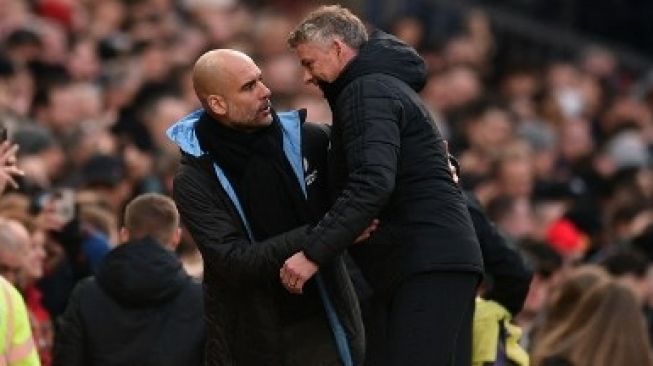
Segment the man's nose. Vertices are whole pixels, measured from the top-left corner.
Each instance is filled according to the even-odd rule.
[[[303,80],[305,84],[313,83],[313,77],[311,73],[307,70],[304,70],[303,79]]]
[[[271,92],[269,88],[263,83],[261,83],[262,89],[263,98],[269,98],[271,94]]]

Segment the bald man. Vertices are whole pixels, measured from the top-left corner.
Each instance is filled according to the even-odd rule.
[[[305,111],[276,112],[271,108],[270,91],[263,82],[261,71],[251,58],[241,52],[223,49],[208,52],[198,59],[193,71],[193,85],[203,108],[181,119],[167,131],[167,136],[178,145],[182,154],[181,166],[175,179],[173,195],[184,223],[200,250],[205,263],[204,290],[208,339],[206,349],[207,365],[361,365],[364,345],[362,326],[356,297],[340,257],[320,268],[319,275],[307,285],[301,295],[289,294],[279,282],[279,270],[286,258],[301,249],[307,234],[307,228],[326,208],[324,173],[328,135],[322,127],[304,122]]]
[[[20,222],[13,220],[6,220],[2,219],[0,222],[0,274],[8,281],[14,285],[17,285],[18,275],[21,269],[24,265],[31,241],[30,235],[26,228]]]

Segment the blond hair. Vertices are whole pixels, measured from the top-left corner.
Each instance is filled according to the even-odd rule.
[[[147,193],[137,197],[126,206],[125,211],[124,226],[128,229],[131,234],[132,238],[141,238],[149,235],[161,243],[168,243],[172,238],[179,225],[179,214],[173,200],[166,196],[155,193]]]
[[[331,5],[320,7],[308,14],[290,34],[287,41],[292,50],[301,44],[315,41],[323,43],[334,38],[339,38],[346,44],[354,49],[358,50],[368,39],[368,34],[364,24],[360,19],[349,10],[339,5]]]
[[[563,358],[575,366],[603,366],[626,365],[653,366],[653,357],[649,348],[649,342],[644,319],[635,295],[630,289],[612,280],[593,286],[577,305],[567,320],[542,337],[537,347],[542,351],[534,353],[534,366],[543,365],[546,360],[555,357]]]

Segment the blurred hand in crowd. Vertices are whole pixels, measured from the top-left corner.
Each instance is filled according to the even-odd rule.
[[[16,181],[16,177],[23,176],[25,173],[16,166],[17,159],[16,154],[18,150],[18,145],[5,140],[0,146],[0,193],[4,192],[8,186],[17,189],[18,187],[18,182]]]

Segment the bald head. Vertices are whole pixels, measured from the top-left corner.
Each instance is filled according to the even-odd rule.
[[[198,59],[193,69],[193,85],[199,100],[208,114],[220,124],[239,130],[250,131],[269,125],[272,121],[270,97],[271,92],[263,82],[261,70],[250,57],[239,51],[228,49],[220,49],[207,52]]]
[[[227,92],[226,87],[232,83],[234,78],[238,72],[238,66],[244,63],[254,63],[251,58],[242,52],[230,49],[218,49],[204,53],[196,62],[193,71],[193,85],[198,98],[204,104],[208,95],[223,94]]]

